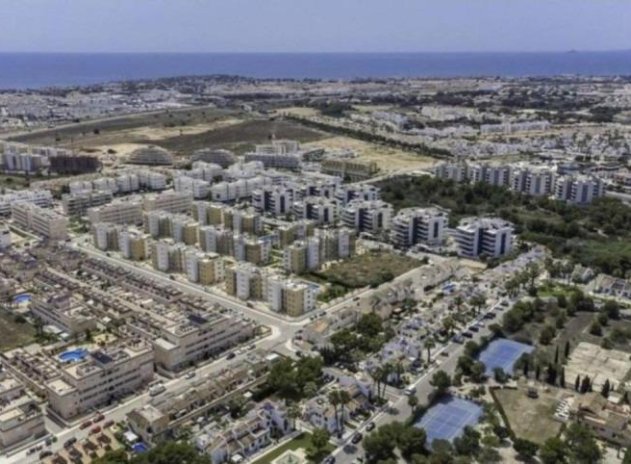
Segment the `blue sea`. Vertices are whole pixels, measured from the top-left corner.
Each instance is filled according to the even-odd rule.
[[[0,89],[18,89],[84,85],[114,81],[194,75],[224,74],[259,78],[336,79],[401,77],[438,77],[493,76],[511,77],[571,75],[596,76],[631,75],[631,50],[604,52],[526,53],[267,53],[256,54],[242,53],[185,54],[65,54],[31,53],[0,53]]]

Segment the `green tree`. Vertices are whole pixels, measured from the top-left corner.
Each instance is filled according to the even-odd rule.
[[[461,436],[457,437],[453,440],[454,447],[457,453],[461,455],[466,455],[470,456],[479,454],[480,449],[480,433],[476,430],[469,426],[466,426]]]
[[[177,463],[196,464],[210,464],[212,459],[207,455],[199,454],[195,447],[187,443],[173,442],[167,442],[156,446],[147,452],[135,456],[130,460],[130,464],[173,464]]]
[[[611,319],[616,320],[620,318],[620,308],[617,302],[613,300],[607,300],[603,306],[603,312]]]
[[[433,374],[430,384],[435,388],[438,395],[441,396],[445,394],[448,390],[451,385],[451,377],[443,370],[439,370]]]
[[[543,464],[563,464],[567,462],[568,452],[566,445],[559,437],[552,437],[547,440],[541,448],[539,452],[539,457],[542,463]]]
[[[480,452],[478,458],[478,462],[483,463],[490,463],[490,464],[502,462],[502,458],[500,454],[496,449],[489,447],[483,447]]]
[[[311,432],[310,442],[310,446],[308,450],[308,454],[313,458],[321,456],[326,449],[328,445],[330,438],[330,434],[326,429],[322,428],[316,428]]]
[[[536,454],[539,447],[536,443],[525,439],[519,438],[515,438],[513,441],[513,447],[518,454],[521,459],[527,461],[532,459]]]
[[[622,464],[631,464],[631,448],[627,448],[624,455],[622,462]]]
[[[427,337],[427,338],[424,343],[424,346],[427,351],[427,362],[431,364],[431,351],[436,345],[436,344],[432,337]]]
[[[566,445],[569,450],[573,463],[582,464],[594,464],[599,462],[602,458],[602,454],[599,447],[590,430],[582,424],[574,422],[566,429],[565,438]]]

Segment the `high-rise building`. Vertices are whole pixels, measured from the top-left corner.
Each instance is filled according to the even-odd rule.
[[[419,243],[434,245],[442,243],[444,239],[444,232],[448,224],[448,212],[441,208],[432,207],[428,208],[418,208],[404,209],[399,211],[392,221],[391,236],[391,240],[394,245],[400,248],[406,248]]]
[[[462,220],[454,232],[454,238],[458,246],[460,256],[475,258],[483,256],[496,258],[506,255],[511,251],[513,242],[513,226],[509,222],[495,218],[468,218]]]

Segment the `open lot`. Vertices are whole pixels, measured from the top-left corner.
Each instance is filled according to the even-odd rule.
[[[331,283],[337,284],[349,288],[358,288],[368,286],[376,286],[388,281],[415,268],[420,266],[422,263],[415,259],[389,252],[379,251],[370,251],[363,254],[355,256],[340,262],[334,263],[324,270],[318,273],[317,276]]]
[[[35,328],[26,322],[16,322],[14,316],[4,311],[0,310],[0,350],[5,351],[20,346],[31,343],[35,337]]]
[[[549,438],[557,435],[561,428],[561,423],[553,419],[553,415],[558,402],[563,394],[561,390],[555,389],[548,391],[539,390],[539,397],[535,399],[527,397],[527,388],[525,384],[520,384],[517,389],[500,389],[494,390],[493,395],[504,411],[511,429],[517,437],[530,440],[541,445]]]
[[[305,147],[322,147],[331,150],[349,149],[354,151],[358,155],[360,159],[377,162],[380,169],[385,172],[408,170],[425,169],[430,167],[437,163],[436,159],[429,157],[415,154],[415,153],[368,142],[345,136],[336,136],[321,140],[311,144],[306,144]]]
[[[580,342],[572,351],[565,370],[567,380],[572,381],[578,374],[582,377],[586,375],[590,376],[594,391],[599,391],[607,379],[615,385],[619,385],[627,376],[629,372],[629,354],[625,352],[613,349],[607,350],[597,345],[585,342]]]
[[[0,175],[0,192],[6,189],[15,190],[19,190],[23,189],[28,188],[29,182],[25,176]]]

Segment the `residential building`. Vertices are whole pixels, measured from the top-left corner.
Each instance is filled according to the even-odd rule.
[[[20,227],[27,229],[52,240],[65,240],[67,236],[68,219],[65,217],[51,210],[44,209],[31,203],[19,202],[12,204],[11,209],[13,222]]]
[[[301,200],[294,202],[292,208],[295,215],[300,219],[307,219],[312,220],[321,225],[326,224],[334,224],[338,216],[338,206],[335,200],[323,197],[306,197]]]
[[[242,300],[246,300],[250,299],[259,300],[263,299],[262,274],[260,268],[249,263],[239,263],[235,266],[226,270],[225,284],[227,293]]]
[[[62,202],[64,213],[68,216],[84,216],[89,208],[101,206],[111,202],[113,198],[111,191],[96,191],[94,192],[82,192],[74,194],[66,194],[62,195]]]
[[[429,208],[413,208],[400,210],[392,221],[391,236],[391,240],[394,245],[400,248],[406,248],[421,243],[431,245],[441,244],[444,240],[444,232],[448,225],[448,212],[442,208],[434,207]]]
[[[374,161],[368,161],[355,158],[353,159],[327,159],[321,162],[321,172],[330,175],[334,175],[353,182],[364,180],[374,176],[379,170],[377,163]]]
[[[59,292],[49,292],[45,294],[34,296],[31,302],[30,309],[34,316],[42,320],[45,324],[49,324],[55,326],[71,335],[76,334],[82,334],[89,330],[95,330],[98,321],[83,301],[69,291],[61,291]]]
[[[576,176],[562,176],[556,179],[555,192],[555,196],[557,199],[580,205],[590,204],[594,199],[604,196],[604,184],[602,180],[594,176],[589,176],[580,175]]]
[[[162,210],[174,213],[187,213],[190,211],[192,204],[192,196],[187,192],[166,191],[161,193],[148,195],[144,197],[144,211]]]
[[[29,395],[23,384],[6,371],[1,371],[0,376],[0,447],[4,450],[20,444],[25,444],[45,435],[46,431],[43,412],[38,399]]]
[[[139,339],[128,339],[113,345],[99,348],[89,353],[87,357],[82,361],[70,364],[61,370],[61,377],[47,384],[47,394],[50,408],[62,418],[67,419],[95,410],[100,407],[110,404],[132,393],[136,393],[152,380],[154,373],[154,352],[149,344]]]
[[[461,256],[475,258],[482,256],[495,258],[503,256],[507,254],[512,250],[513,238],[513,226],[509,222],[495,218],[470,218],[462,220],[454,232],[454,238],[458,246],[458,251]]]
[[[88,209],[87,214],[91,224],[100,223],[129,224],[140,225],[143,221],[143,213],[141,201],[116,201],[106,205]]]
[[[343,209],[341,215],[342,223],[347,227],[359,232],[378,233],[389,229],[393,212],[392,205],[380,200],[374,201],[352,200]]]
[[[51,192],[48,190],[23,190],[21,191],[14,191],[3,194],[0,195],[0,215],[9,215],[11,212],[11,206],[15,203],[21,202],[24,203],[31,203],[41,207],[50,207],[54,201]]]

